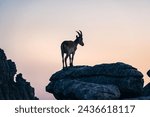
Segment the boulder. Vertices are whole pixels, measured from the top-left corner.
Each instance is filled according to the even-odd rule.
[[[148,70],[147,74],[150,78],[150,70]]]
[[[118,62],[119,63],[105,64],[101,64],[93,66],[76,66],[67,68],[59,71],[55,73],[51,76],[50,81],[51,82],[47,87],[50,87],[51,91],[47,88],[46,89],[47,92],[50,92],[54,94],[57,94],[57,99],[62,99],[61,96],[64,97],[60,94],[58,98],[58,88],[55,88],[59,85],[58,84],[63,86],[61,87],[68,85],[64,83],[69,82],[70,82],[70,85],[68,86],[72,86],[72,84],[74,88],[80,81],[81,85],[83,82],[85,87],[86,86],[90,83],[92,83],[93,88],[94,86],[94,84],[96,88],[98,84],[100,86],[105,86],[107,87],[109,85],[113,86],[118,87],[118,88],[120,92],[120,99],[124,98],[128,98],[132,97],[133,98],[142,94],[144,81],[143,78],[143,74],[140,72],[135,68],[130,65],[124,63]],[[81,88],[78,88],[78,91],[76,92],[80,92]],[[116,92],[116,90],[112,91],[111,89],[112,93]],[[69,90],[67,89],[62,90],[66,92],[65,90]],[[74,90],[74,95],[76,95],[75,92]],[[90,90],[90,89],[91,88],[87,89]],[[66,98],[67,97],[63,98],[66,99]],[[79,98],[82,99],[84,98]],[[99,99],[101,98],[96,98]],[[61,83],[60,81],[61,79]]]
[[[142,96],[138,97],[125,99],[126,100],[150,100],[150,96]]]
[[[149,83],[144,87],[143,92],[143,96],[150,96],[150,83]]]
[[[64,80],[60,80],[53,84],[50,83],[46,89],[48,92],[53,93],[57,100],[58,99],[73,99],[80,100],[78,99],[87,100],[101,100],[108,99],[106,100],[114,99],[118,99],[120,96],[120,92],[117,86],[111,85],[100,85],[93,83],[88,83],[76,80],[70,80],[62,79]],[[54,92],[53,88],[56,90]],[[52,87],[50,86],[54,86]]]
[[[1,48],[0,51],[0,99],[3,100],[31,100],[38,99],[35,95],[34,88],[30,86],[30,83],[25,80],[22,76],[22,74],[15,75],[17,71],[15,63],[11,60],[7,60],[7,58],[3,50]],[[14,76],[16,75],[16,79]]]

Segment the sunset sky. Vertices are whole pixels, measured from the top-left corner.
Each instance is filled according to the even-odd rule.
[[[35,89],[37,97],[41,99],[54,99],[54,97],[45,91],[45,87],[49,83],[49,79],[51,75],[62,68],[60,49],[60,45],[62,41],[67,40],[74,40],[76,35],[76,30],[82,30],[85,47],[78,46],[74,62],[75,65],[92,65],[104,63],[123,62],[131,65],[135,67],[144,74],[145,84],[149,82],[150,78],[147,77],[146,73],[150,68],[150,0],[0,0],[0,48],[4,49],[8,59],[12,59],[16,64],[18,73],[22,73],[24,78],[28,80]]]

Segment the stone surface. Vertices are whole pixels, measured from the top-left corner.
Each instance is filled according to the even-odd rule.
[[[148,70],[147,74],[150,78],[150,70]]]
[[[0,50],[0,99],[3,100],[30,100],[37,99],[39,98],[35,97],[34,88],[30,86],[30,84],[28,81],[27,83],[25,79],[23,79],[22,74],[20,74],[16,75],[16,78],[14,77],[17,71],[15,63],[10,60],[7,60],[7,58],[3,50],[1,48]]]
[[[149,83],[144,87],[143,92],[143,96],[150,96],[150,83]]]
[[[108,99],[106,100],[114,99],[118,99],[120,96],[120,92],[117,86],[109,85],[100,85],[92,83],[88,83],[76,80],[70,80],[62,79],[64,80],[60,80],[53,84],[49,85],[48,86],[46,90],[55,95],[56,99],[73,99],[80,100],[78,99],[87,100],[101,100]],[[53,93],[53,88],[52,91],[50,86],[54,85],[53,87],[55,90]]]
[[[61,87],[66,86],[66,81],[70,82],[70,85],[68,86],[72,86],[73,85],[74,87],[80,83],[84,83],[83,82],[86,84],[91,83],[93,84],[92,87],[97,87],[97,85],[102,86],[112,85],[119,88],[120,93],[120,97],[117,99],[129,98],[133,98],[141,95],[143,91],[143,83],[144,85],[143,76],[141,72],[140,72],[135,68],[130,65],[119,62],[117,63],[107,64],[103,64],[92,66],[94,67],[88,66],[77,66],[68,68],[57,72],[51,76],[50,81],[51,83],[47,86],[46,91],[55,94],[54,96],[58,98],[56,99],[62,99],[61,96],[63,97],[62,95],[57,92],[59,92],[57,86],[62,85]],[[75,80],[79,82],[77,83],[72,83],[73,81],[71,80]],[[81,85],[79,89],[78,87],[78,92],[82,91],[81,90]],[[65,87],[63,91],[62,89],[61,91],[63,94],[65,91]],[[83,87],[87,85],[82,85],[82,88],[85,88]],[[76,92],[74,92],[74,95],[76,95]],[[72,97],[72,99],[75,99],[75,97]],[[115,91],[115,90],[111,92],[114,93]],[[61,79],[61,84],[60,82]],[[82,99],[84,98],[79,98]]]
[[[125,99],[126,100],[150,100],[150,96],[142,96],[138,97]]]

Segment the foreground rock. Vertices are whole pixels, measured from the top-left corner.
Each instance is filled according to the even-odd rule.
[[[111,85],[100,85],[93,83],[88,83],[76,80],[69,80],[63,79],[58,81],[54,84],[51,83],[47,88],[47,90],[51,93],[53,93],[57,100],[58,99],[75,99],[77,100],[82,99],[86,100],[99,99],[110,99],[108,100],[112,99],[116,99],[120,97],[120,92],[118,88],[118,87]],[[53,90],[54,89],[50,90],[52,88],[56,89],[54,93]],[[54,85],[54,87],[50,87],[52,86]],[[51,90],[52,92],[50,92]]]
[[[65,70],[62,70],[57,72],[51,76],[49,85],[46,87],[46,91],[52,93],[53,93],[57,100],[58,99],[118,99],[133,98],[139,96],[141,96],[143,91],[143,82],[144,84],[142,72],[140,72],[135,68],[129,65],[122,63],[115,63],[111,64],[106,64],[96,65],[92,67],[88,66],[81,66],[71,67]],[[93,93],[88,92],[92,92],[93,90]],[[98,92],[96,93],[94,93],[94,92]],[[89,97],[86,96],[88,95]]]
[[[150,83],[149,83],[144,87],[143,92],[143,94],[141,95],[146,96],[150,96]]]
[[[28,82],[24,79],[23,80],[22,74],[18,74],[16,77],[16,79],[14,77],[17,71],[15,63],[10,60],[7,60],[7,58],[3,50],[1,48],[0,51],[0,99],[3,100],[32,100],[37,99],[39,98],[35,97],[34,88],[30,86],[30,83]],[[14,81],[16,80],[16,82]]]
[[[150,100],[150,96],[142,96],[138,97],[125,99],[126,100]]]
[[[150,70],[148,70],[147,74],[150,78]]]

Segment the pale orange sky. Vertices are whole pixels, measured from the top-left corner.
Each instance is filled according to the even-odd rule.
[[[124,62],[132,65],[137,68],[144,74],[145,84],[150,81],[146,74],[146,73],[150,67],[150,56],[149,52],[150,48],[150,0],[43,0],[0,0],[0,48],[4,49],[6,54],[8,58],[12,59],[16,64],[19,73],[23,73],[24,78],[28,80],[35,89],[37,97],[41,99],[54,99],[53,96],[45,92],[45,87],[49,83],[49,79],[52,74],[61,69],[62,66],[60,52],[60,45],[63,40],[74,40],[76,35],[76,30],[82,30],[85,45],[84,47],[78,46],[74,61],[75,65],[92,65],[104,63],[120,62]]]

